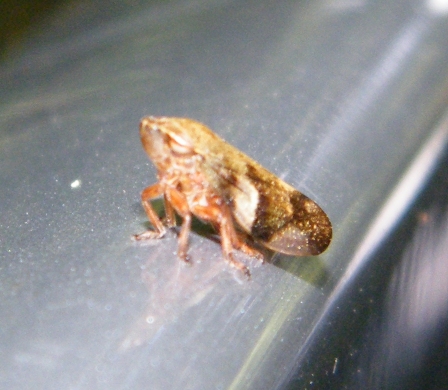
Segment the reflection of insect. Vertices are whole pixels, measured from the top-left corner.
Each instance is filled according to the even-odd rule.
[[[291,255],[303,256],[320,254],[328,247],[332,236],[332,227],[327,215],[316,203],[265,169],[256,162],[220,138],[204,125],[191,119],[183,118],[151,117],[144,117],[140,124],[140,134],[144,149],[156,166],[158,173],[158,183],[144,189],[141,196],[144,209],[155,230],[150,230],[134,236],[135,240],[161,238],[167,230],[150,203],[151,199],[164,196],[166,219],[166,224],[169,228],[175,225],[175,210],[183,219],[179,240],[178,256],[188,263],[188,237],[191,227],[192,215],[212,224],[220,235],[224,258],[232,266],[240,270],[249,277],[250,273],[247,267],[233,258],[232,253],[235,248],[249,255],[264,260],[260,253],[246,244],[245,235],[236,229],[237,226],[256,241],[273,250]]]

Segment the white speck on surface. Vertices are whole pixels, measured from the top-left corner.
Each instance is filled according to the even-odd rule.
[[[80,181],[82,180],[77,179],[70,184],[71,188],[75,189],[80,187],[82,182]]]

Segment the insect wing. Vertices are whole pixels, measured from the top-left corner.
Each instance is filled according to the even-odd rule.
[[[247,156],[230,145],[225,144],[225,148],[231,148],[233,153],[223,153],[219,159],[216,155],[209,156],[204,171],[217,189],[219,193],[225,194],[225,198],[238,225],[255,239],[272,250],[291,255],[301,256],[316,255],[322,253],[328,246],[332,237],[332,228],[329,219],[323,210],[313,201],[280,179]],[[236,150],[239,158],[229,161],[223,156],[234,155]]]

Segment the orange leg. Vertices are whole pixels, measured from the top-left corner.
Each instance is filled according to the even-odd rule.
[[[235,259],[234,258],[232,253],[235,248],[250,256],[263,260],[263,256],[257,251],[246,244],[242,236],[237,233],[234,227],[233,219],[227,205],[222,205],[197,206],[194,208],[193,213],[202,219],[210,221],[213,225],[218,230],[221,237],[221,243],[224,259],[233,267],[241,271],[250,279],[250,272],[247,266]]]
[[[174,189],[168,188],[166,194],[166,203],[170,205],[171,213],[174,208],[177,212],[183,219],[181,229],[178,240],[178,254],[179,258],[186,262],[191,261],[187,253],[188,251],[188,239],[191,228],[192,216],[188,204],[186,197],[180,192]],[[174,218],[174,212],[173,215]]]
[[[176,225],[176,219],[173,207],[169,201],[168,200],[166,195],[164,195],[165,216],[165,222],[166,226],[171,227],[175,227]]]
[[[239,270],[248,278],[250,278],[250,272],[247,266],[240,262],[235,259],[234,258],[232,253],[234,249],[232,242],[232,235],[235,234],[233,225],[231,220],[225,217],[221,220],[220,228],[221,244],[224,258],[229,264],[231,266]]]
[[[153,208],[151,204],[151,199],[157,198],[163,194],[163,187],[158,183],[144,189],[141,194],[142,204],[149,219],[155,230],[149,230],[142,233],[132,236],[136,240],[142,240],[160,238],[164,236],[166,232],[166,228],[163,226],[162,222]]]
[[[264,263],[264,256],[257,250],[253,248],[249,245],[246,242],[245,234],[243,233],[238,232],[233,228],[231,233],[232,233],[231,241],[234,248],[239,250],[246,254],[259,260],[263,263]]]
[[[246,244],[244,236],[235,230],[233,219],[230,211],[226,204],[210,204],[206,206],[195,205],[191,212],[188,203],[184,194],[177,190],[172,188],[167,188],[158,183],[143,190],[141,197],[143,206],[150,221],[155,230],[150,230],[134,236],[134,240],[142,240],[160,238],[164,236],[166,232],[166,228],[151,205],[151,200],[162,195],[164,196],[166,223],[169,227],[175,226],[175,215],[174,210],[181,216],[183,220],[178,240],[178,254],[179,258],[186,262],[190,261],[188,254],[188,240],[191,229],[192,216],[192,212],[201,219],[208,221],[218,230],[221,237],[221,245],[224,258],[229,265],[241,271],[246,277],[250,278],[250,272],[247,266],[233,258],[233,253],[234,249],[240,250],[248,255],[263,261],[263,256],[256,250]]]

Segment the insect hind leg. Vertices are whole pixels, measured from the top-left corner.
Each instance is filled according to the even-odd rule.
[[[234,248],[241,251],[247,255],[251,257],[253,257],[260,261],[262,263],[264,263],[264,256],[257,250],[248,244],[246,240],[249,238],[243,233],[238,232],[233,229],[233,234],[231,238],[231,241]]]
[[[244,252],[248,254],[253,255],[253,250],[246,245],[243,241],[238,241],[237,236],[231,221],[227,218],[223,218],[220,225],[221,244],[224,258],[229,265],[237,269],[243,273],[250,280],[250,272],[248,267],[241,262],[237,260],[233,257],[233,249],[240,249]],[[251,253],[247,253],[246,250],[248,247],[251,251]]]
[[[197,217],[211,223],[214,228],[218,231],[221,238],[221,244],[224,260],[231,266],[239,270],[248,278],[250,278],[250,272],[247,266],[234,258],[233,255],[234,250],[239,250],[248,255],[262,260],[263,256],[256,250],[247,245],[245,241],[244,235],[236,232],[232,216],[230,211],[226,204],[218,204],[210,205],[210,203],[207,207],[199,205],[195,205],[193,212]]]

